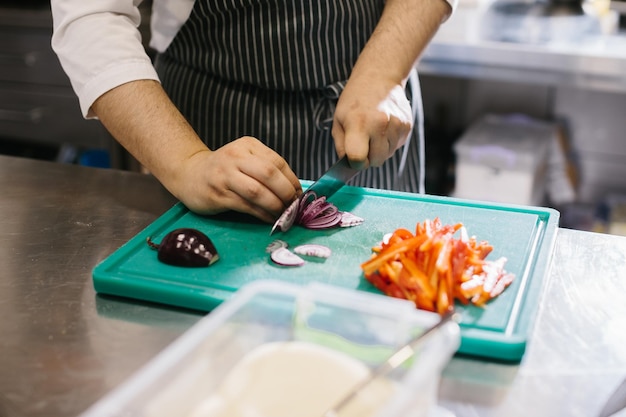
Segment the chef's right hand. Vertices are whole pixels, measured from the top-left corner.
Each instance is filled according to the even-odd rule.
[[[277,153],[253,137],[242,137],[214,151],[209,150],[197,152],[183,163],[175,182],[176,186],[173,192],[190,210],[202,214],[214,214],[229,210],[233,210],[250,214],[266,222],[273,222],[295,198],[302,193],[300,182],[285,160]]]

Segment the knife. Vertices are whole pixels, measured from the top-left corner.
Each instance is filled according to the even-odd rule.
[[[608,417],[613,415],[626,408],[626,378],[621,383],[615,390],[606,402],[602,410],[599,415],[599,417]]]
[[[322,196],[328,198],[341,188],[357,174],[359,170],[352,168],[346,155],[334,164],[315,182],[311,186],[307,188],[306,192],[313,191],[318,198]],[[290,217],[294,217],[297,213],[303,194],[300,198],[296,199],[281,215],[271,229],[270,235],[277,229],[286,232],[292,225],[294,221],[289,221]]]
[[[306,191],[314,191],[318,198],[325,195],[328,198],[341,188],[357,174],[359,170],[352,168],[349,163],[348,158],[344,156],[328,169],[328,171],[309,187],[308,187]]]
[[[341,411],[344,411],[347,405],[370,384],[379,378],[388,374],[414,356],[418,349],[424,341],[438,330],[451,321],[458,324],[460,318],[458,313],[453,311],[447,313],[435,324],[427,328],[421,333],[399,348],[394,351],[386,360],[373,370],[366,378],[356,385],[333,406],[324,413],[321,417],[338,417]]]

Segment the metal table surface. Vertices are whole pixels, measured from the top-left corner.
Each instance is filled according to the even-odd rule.
[[[95,295],[91,279],[92,268],[173,205],[176,201],[152,177],[140,174],[0,156],[0,357],[0,417],[61,417],[76,416],[128,377],[200,318],[200,313]],[[440,391],[440,403],[457,416],[594,416],[626,372],[626,238],[571,230],[559,229],[556,248],[544,302],[539,311],[529,347],[523,361],[518,365],[491,363],[465,358],[454,358],[444,371]]]

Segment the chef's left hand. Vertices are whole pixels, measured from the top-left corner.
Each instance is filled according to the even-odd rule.
[[[352,167],[359,169],[381,166],[394,152],[406,142],[413,124],[411,107],[403,86],[395,82],[372,76],[368,77],[364,74],[358,77],[351,77],[338,101],[334,117],[332,131],[336,149],[339,157],[347,155]]]

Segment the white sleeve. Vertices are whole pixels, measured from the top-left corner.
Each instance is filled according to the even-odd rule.
[[[152,36],[150,42],[150,46],[158,52],[164,52],[170,44],[182,26],[188,19],[194,6],[195,0],[161,0],[153,2],[151,12],[152,17],[151,22],[151,28]]]
[[[53,27],[52,46],[78,97],[83,116],[87,118],[94,117],[90,109],[96,99],[111,89],[128,82],[141,79],[159,80],[150,58],[147,55],[141,41],[141,36],[138,28],[141,17],[137,6],[142,0],[50,0],[53,17]]]
[[[451,9],[451,13],[445,18],[444,22],[448,20],[452,15],[456,9],[458,5],[458,1],[460,0],[444,0],[450,5]]]

